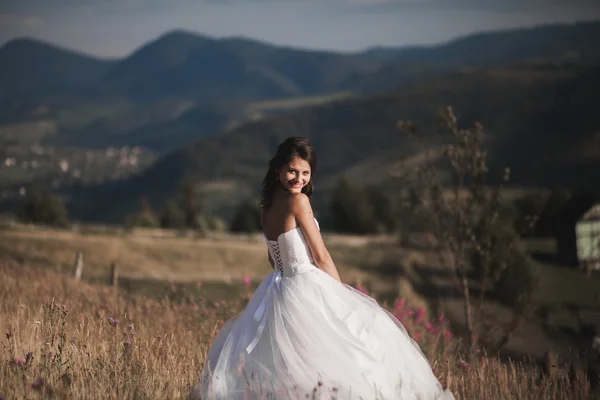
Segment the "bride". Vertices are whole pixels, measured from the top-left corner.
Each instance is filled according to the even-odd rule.
[[[274,271],[264,279],[241,314],[227,321],[210,346],[199,386],[195,390],[195,396],[204,399],[404,399],[455,399],[451,393],[443,390],[424,355],[396,318],[378,305],[374,299],[343,283],[323,242],[317,221],[313,216],[310,199],[314,189],[311,178],[316,169],[316,155],[308,140],[292,136],[280,144],[264,178],[261,196],[261,223],[268,251],[268,257]]]

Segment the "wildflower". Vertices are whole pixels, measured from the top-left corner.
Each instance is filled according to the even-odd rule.
[[[202,286],[202,281],[199,280],[196,282],[196,286],[197,288],[201,288]]]
[[[437,320],[440,323],[444,323],[445,321],[445,317],[442,313],[441,316],[440,314]]]
[[[400,311],[404,309],[405,304],[405,300],[402,298],[395,300],[394,306],[395,310]]]
[[[409,317],[413,317],[415,315],[415,311],[413,309],[409,309],[407,312],[407,314]]]
[[[460,359],[460,365],[465,368],[468,368],[469,367],[469,363],[462,359]]]
[[[447,330],[445,331],[443,332],[445,333],[443,333],[446,340],[451,340],[453,337],[453,333],[451,331]]]
[[[418,331],[414,333],[413,338],[416,341],[420,341],[422,337],[422,336],[421,332],[418,332]]]
[[[128,339],[124,342],[125,346],[130,346],[132,343],[131,339]]]
[[[475,332],[472,336],[473,340],[476,341],[479,339],[479,335],[476,333]]]
[[[114,319],[110,317],[109,316],[108,321],[113,327],[116,327],[119,323],[120,321],[118,319]]]
[[[243,282],[246,287],[250,287],[251,283],[251,279],[248,275],[244,275],[246,276],[243,276]]]
[[[433,330],[433,326],[430,322],[426,322],[425,325],[425,329],[429,332],[431,332]]]
[[[415,321],[417,323],[421,323],[426,313],[424,308],[420,307],[417,311]]]
[[[34,381],[31,385],[32,389],[36,390],[40,390],[44,384],[43,378],[39,377],[34,380]]]
[[[11,364],[12,364],[16,365],[21,366],[25,365],[26,360],[23,358],[17,357],[13,357]]]
[[[364,294],[368,294],[368,292],[365,287],[361,286],[363,285],[358,284],[356,287],[356,289]]]

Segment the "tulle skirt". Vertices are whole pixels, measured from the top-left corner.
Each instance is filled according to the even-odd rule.
[[[426,358],[398,320],[373,299],[348,285],[340,283],[321,270],[312,265],[304,272],[287,278],[274,271],[263,280],[242,313],[226,322],[211,345],[200,383],[194,390],[192,397],[204,399],[400,399],[406,400],[455,399],[449,391],[444,391],[434,375]]]

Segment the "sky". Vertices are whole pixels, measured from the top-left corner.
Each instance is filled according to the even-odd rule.
[[[215,37],[243,36],[275,44],[304,48],[343,51],[355,51],[375,46],[394,46],[423,45],[441,43],[475,32],[530,26],[549,23],[600,20],[600,0],[0,0],[0,45],[13,38],[26,36],[41,39],[64,47],[104,58],[124,57],[146,43],[171,30],[182,29]]]

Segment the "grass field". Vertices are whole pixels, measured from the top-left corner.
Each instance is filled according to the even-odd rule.
[[[33,268],[3,261],[0,265],[0,328],[4,334],[0,351],[0,394],[5,398],[186,398],[190,390],[197,382],[209,343],[224,320],[234,315],[244,304],[244,297],[228,301],[171,301],[165,298],[159,301],[144,296],[118,293],[107,287],[86,284],[48,269]],[[451,332],[443,321],[424,318],[424,313],[398,303],[392,310],[403,322],[410,334],[420,343],[442,384],[450,388],[457,399],[592,399],[593,395],[584,373],[580,369],[571,377],[558,371],[545,374],[531,365],[516,363],[502,363],[496,358],[477,356],[469,362],[463,359]]]
[[[8,398],[41,396],[31,385],[40,382],[57,397],[76,397],[83,393],[100,393],[100,388],[114,387],[118,398],[183,397],[196,378],[203,362],[203,355],[215,327],[240,310],[253,289],[270,270],[263,239],[260,235],[238,236],[224,234],[213,238],[184,237],[172,232],[140,231],[129,233],[80,233],[37,228],[32,230],[0,229],[0,330],[10,333],[0,356],[0,380],[16,387],[0,384],[0,393]],[[497,358],[485,358],[467,368],[461,363],[459,354],[448,349],[457,347],[456,339],[439,348],[439,339],[410,318],[403,321],[420,339],[442,380],[459,393],[458,398],[521,399],[593,399],[586,381],[569,386],[564,367],[587,346],[580,341],[578,322],[571,306],[594,306],[600,284],[600,276],[586,277],[581,272],[550,264],[541,264],[542,278],[536,294],[537,302],[549,308],[548,327],[537,314],[523,322]],[[446,318],[445,329],[459,335],[462,325],[462,300],[446,288],[449,280],[444,268],[436,264],[436,257],[424,249],[398,247],[392,237],[357,237],[325,234],[325,240],[345,282],[363,286],[385,306],[393,310],[397,298],[415,309],[422,308],[427,315],[441,312]],[[560,374],[541,381],[535,366],[506,363],[507,357],[540,360],[549,350],[559,353]],[[65,329],[66,341],[62,346],[62,364],[68,359],[69,372],[56,364],[57,341],[49,347],[51,329],[60,334],[59,329]],[[82,283],[72,280],[72,264],[77,251],[83,252],[85,265]],[[115,292],[105,284],[113,261],[119,265],[119,290]],[[498,320],[508,318],[512,311],[498,304],[488,303],[488,308]],[[126,318],[135,325],[135,346],[127,344]],[[108,317],[122,321],[117,328],[107,322]],[[587,353],[590,365],[599,360],[591,353]],[[71,311],[61,318],[62,303]],[[245,275],[251,279],[250,288],[243,285]],[[89,382],[89,373],[98,376],[96,382]],[[51,308],[52,298],[59,307]],[[485,388],[477,383],[486,380]],[[154,354],[160,347],[164,353]],[[34,360],[26,358],[30,351]]]

